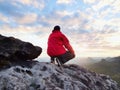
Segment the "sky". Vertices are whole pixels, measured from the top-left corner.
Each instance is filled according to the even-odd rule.
[[[75,51],[76,55],[76,57],[109,57],[120,56],[120,0],[0,0],[0,34],[3,35],[8,36],[12,36],[14,37],[41,47],[42,47],[43,51],[40,57],[49,57],[46,52],[47,48],[47,42],[49,35],[53,29],[54,25],[60,25],[61,29],[61,30],[68,38]]]

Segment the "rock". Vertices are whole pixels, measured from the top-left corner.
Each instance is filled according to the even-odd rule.
[[[18,66],[14,66],[8,69],[7,69],[0,71],[0,90],[120,90],[120,88],[118,87],[116,82],[114,81],[108,76],[102,74],[98,74],[94,72],[89,71],[84,68],[80,67],[76,65],[64,65],[62,70],[57,66],[53,64],[40,62],[34,62],[34,64],[32,64],[33,62],[31,61],[31,68],[24,67]]]
[[[41,53],[42,52],[42,48],[37,46],[32,45],[31,43],[22,41],[13,37],[7,37],[0,35],[0,70],[4,68],[7,68],[11,66],[12,65],[19,64],[23,65],[21,64],[25,65],[27,62],[24,61],[31,60],[32,60],[38,57]]]
[[[31,60],[36,58],[41,54],[42,50],[42,48],[37,46],[32,45],[31,43],[22,41],[13,37],[7,37],[0,35],[0,60],[4,60],[2,59],[11,61],[20,60]]]

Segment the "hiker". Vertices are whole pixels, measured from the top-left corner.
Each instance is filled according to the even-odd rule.
[[[73,59],[75,56],[74,50],[73,49],[69,42],[69,41],[65,35],[61,32],[60,27],[61,26],[56,25],[58,26],[55,26],[53,30],[52,31],[52,32],[49,37],[48,40],[47,54],[51,57],[51,63],[55,63],[54,57],[55,59],[56,57],[59,61],[61,65],[65,63],[71,59]]]

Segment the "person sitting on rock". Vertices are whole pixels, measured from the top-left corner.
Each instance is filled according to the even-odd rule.
[[[49,35],[48,42],[47,53],[51,58],[51,63],[54,63],[56,61],[53,59],[57,58],[59,61],[61,65],[65,63],[71,59],[73,59],[75,56],[74,50],[73,49],[69,42],[68,38],[61,32],[60,27],[61,26],[56,25],[58,26],[55,26],[53,30],[51,31],[53,32]]]

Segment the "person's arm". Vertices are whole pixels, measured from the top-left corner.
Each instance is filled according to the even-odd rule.
[[[63,34],[62,33],[62,37],[63,43],[66,49],[71,52],[71,53],[75,55],[74,51],[71,45],[70,44],[70,43],[67,37]]]

